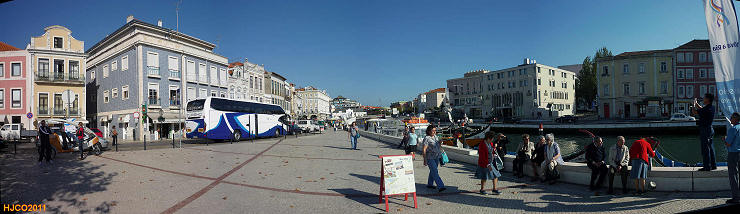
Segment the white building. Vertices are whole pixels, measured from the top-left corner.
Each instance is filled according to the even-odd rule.
[[[316,118],[320,120],[326,119],[330,117],[330,103],[331,99],[325,90],[320,90],[310,86],[307,87],[296,89],[296,93],[303,98],[303,106],[302,115],[304,115],[308,118]]]
[[[246,100],[265,103],[265,89],[263,85],[264,79],[264,67],[250,62],[246,58],[244,63],[238,62],[234,62],[229,64],[228,72],[229,74],[228,82],[229,98],[242,100]]]
[[[291,114],[291,106],[288,102],[290,98],[290,83],[288,83],[286,78],[274,72],[265,71],[264,75],[265,77],[265,93],[266,101],[271,104],[279,105],[285,110],[286,114]]]
[[[565,115],[572,115],[575,111],[575,73],[573,72],[546,65],[538,64],[533,60],[526,59],[522,65],[495,71],[481,70],[466,73],[463,78],[447,80],[449,91],[449,98],[454,108],[464,109],[465,113],[472,118],[487,118],[492,116],[501,118],[514,117],[527,119],[546,118],[550,119]]]

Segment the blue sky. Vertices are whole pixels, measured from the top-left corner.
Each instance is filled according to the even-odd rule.
[[[615,53],[630,51],[673,48],[692,39],[707,39],[707,34],[701,1],[693,0],[651,1],[385,1],[376,0],[298,1],[269,0],[263,1],[202,1],[182,0],[179,31],[217,44],[216,53],[228,57],[231,62],[246,58],[284,76],[299,86],[311,85],[327,90],[333,98],[339,95],[356,99],[367,105],[387,106],[393,101],[413,99],[418,93],[445,86],[445,80],[462,76],[464,72],[476,69],[499,69],[519,65],[525,57],[534,58],[539,63],[554,66],[581,63],[584,57],[591,55],[601,46],[605,46]],[[0,40],[23,49],[33,36],[42,35],[44,26],[63,25],[72,30],[75,38],[83,40],[87,49],[124,24],[127,15],[154,24],[161,18],[165,27],[175,29],[175,0],[121,1],[57,1],[22,0],[0,4]]]

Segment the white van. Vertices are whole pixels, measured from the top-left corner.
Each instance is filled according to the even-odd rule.
[[[19,140],[20,136],[21,124],[5,124],[7,125],[3,125],[0,129],[0,138],[7,141],[15,140]]]

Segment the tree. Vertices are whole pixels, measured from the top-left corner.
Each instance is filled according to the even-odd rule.
[[[576,81],[576,85],[575,89],[576,95],[576,101],[578,106],[589,106],[595,100],[597,93],[598,88],[597,83],[596,74],[597,76],[597,65],[596,63],[600,58],[613,56],[612,52],[607,49],[605,46],[597,50],[593,57],[587,56],[583,61],[581,70]]]

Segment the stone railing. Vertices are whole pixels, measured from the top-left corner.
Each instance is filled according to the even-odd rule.
[[[718,167],[718,170],[707,172],[698,172],[696,167],[653,167],[648,174],[648,181],[656,182],[657,186],[656,191],[681,191],[685,192],[700,191],[729,191],[729,183],[727,167]],[[590,181],[591,171],[584,163],[567,162],[558,168],[561,176],[560,181],[573,184],[588,185]],[[443,148],[451,160],[471,164],[477,164],[478,155],[476,150],[467,149],[443,145]],[[361,135],[366,138],[393,145],[397,145],[401,141],[400,137],[391,136],[387,135],[364,131],[360,131]],[[514,156],[510,155],[506,155],[504,159],[504,172],[512,172]],[[528,176],[532,176],[533,171],[529,162],[525,166],[524,171]],[[621,188],[621,182],[619,176],[616,176],[614,182],[615,188]],[[634,188],[634,181],[630,180],[628,183],[628,188]],[[607,186],[608,178],[603,186]],[[420,146],[417,150],[421,150]]]

